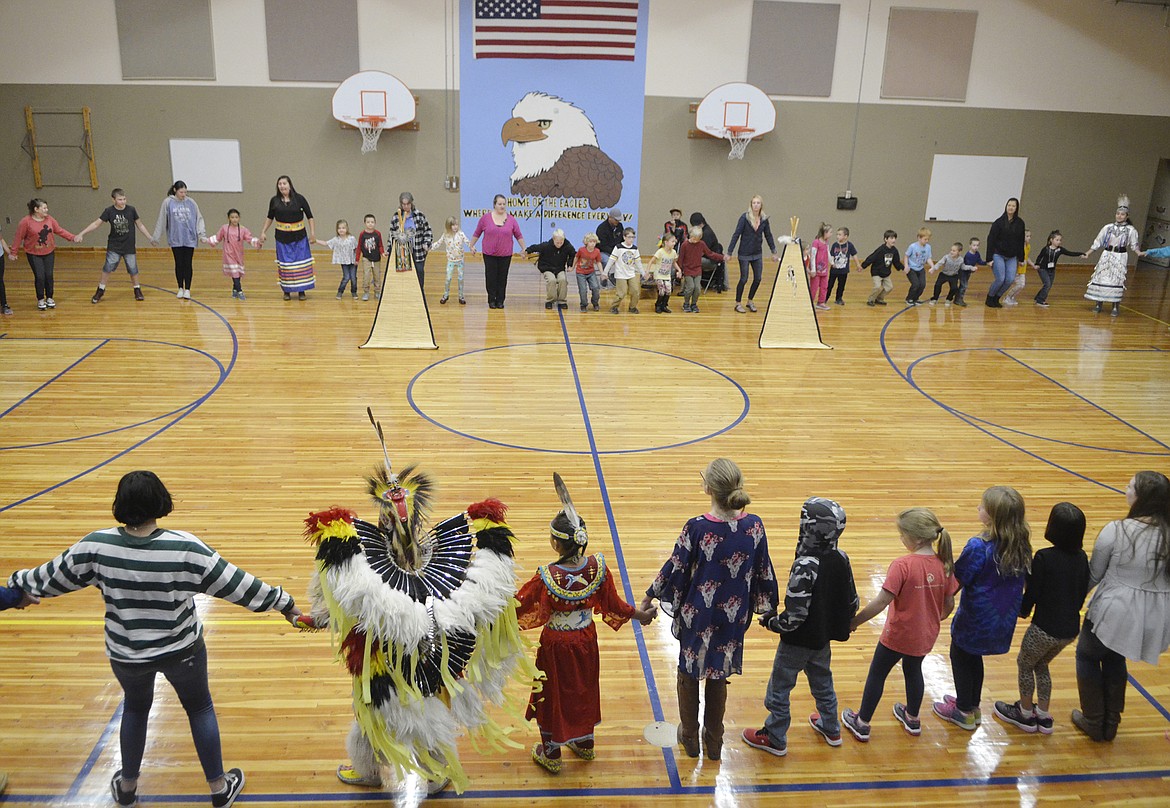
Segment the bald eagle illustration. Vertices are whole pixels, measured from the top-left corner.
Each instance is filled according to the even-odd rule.
[[[599,148],[593,124],[582,110],[562,98],[540,92],[529,92],[512,109],[513,117],[504,124],[500,135],[504,146],[511,142],[515,169],[511,177],[511,193],[519,195],[588,198],[591,209],[610,208],[621,198],[623,169]]]

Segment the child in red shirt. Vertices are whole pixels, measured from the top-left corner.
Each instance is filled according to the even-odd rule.
[[[679,244],[676,275],[682,279],[684,300],[683,312],[699,313],[697,302],[701,290],[702,258],[706,257],[717,263],[726,262],[725,256],[714,252],[702,241],[703,229],[701,225],[690,226],[688,241]]]
[[[893,713],[909,734],[916,736],[921,732],[918,715],[924,692],[922,661],[937,639],[941,622],[952,612],[959,585],[953,574],[953,560],[950,536],[930,509],[916,507],[900,512],[897,521],[900,539],[910,554],[898,558],[891,564],[880,592],[852,621],[853,629],[866,622],[893,604],[871,663],[859,711],[843,709],[840,722],[860,741],[869,741],[870,721],[882,695],[886,678],[896,663],[901,660],[907,691],[907,703],[895,703]],[[931,546],[938,541],[937,551]]]
[[[577,250],[574,262],[574,267],[580,299],[580,312],[587,311],[590,294],[594,312],[599,311],[600,285],[600,277],[603,270],[600,251],[598,247],[599,239],[594,233],[587,233],[584,237],[584,245]]]

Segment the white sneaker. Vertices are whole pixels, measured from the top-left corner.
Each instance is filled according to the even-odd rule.
[[[928,302],[930,306],[935,306],[937,302],[936,300],[932,299],[931,298]]]
[[[952,305],[952,301],[950,300],[946,300],[945,302],[945,306],[949,306],[948,307]]]
[[[51,297],[47,297],[45,300],[47,307],[51,309],[56,307],[55,300]]]
[[[364,301],[368,301],[369,299],[369,294],[368,292],[364,292],[361,298],[363,302]]]
[[[179,300],[184,298],[184,290],[180,287],[177,292],[176,296]]]

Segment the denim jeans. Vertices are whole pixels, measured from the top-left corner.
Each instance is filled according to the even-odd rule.
[[[351,292],[355,297],[357,293],[357,264],[341,264],[342,274],[341,284],[338,288],[338,295],[343,292],[347,284],[350,284]]]
[[[974,270],[968,270],[964,269],[959,272],[958,292],[957,299],[963,299],[967,291],[970,278],[974,272]]]
[[[830,669],[831,651],[829,644],[820,649],[810,649],[781,641],[778,646],[765,698],[765,707],[770,711],[765,723],[765,728],[772,740],[779,745],[786,745],[786,736],[791,721],[790,710],[790,694],[800,673],[805,674],[818,709],[824,730],[831,735],[839,733],[838,705]]]
[[[1043,286],[1039,290],[1034,299],[1038,303],[1045,303],[1054,280],[1054,271],[1045,267],[1037,267],[1037,273]]]
[[[1018,266],[1018,259],[1014,257],[1006,257],[995,253],[992,262],[993,280],[988,292],[989,297],[998,297],[1006,293],[1016,278]]]
[[[129,275],[133,276],[137,275],[139,271],[137,265],[135,253],[124,254],[109,250],[107,250],[105,260],[102,271],[104,273],[113,273],[117,268],[120,261],[124,261],[126,269]]]
[[[600,273],[594,271],[593,273],[582,275],[584,274],[576,273],[576,281],[580,299],[580,304],[582,308],[587,307],[591,295],[591,302],[595,307],[599,305],[600,293]]]
[[[741,302],[744,289],[747,282],[749,267],[752,271],[752,283],[748,295],[748,300],[753,300],[762,280],[763,263],[762,256],[758,255],[751,258],[738,257],[740,275],[736,290],[736,303]]]
[[[208,684],[207,653],[203,641],[199,640],[193,647],[157,663],[131,664],[111,660],[111,667],[125,694],[125,699],[120,731],[120,738],[123,776],[130,780],[139,777],[146,739],[148,718],[153,699],[155,675],[161,672],[173,687],[187,715],[197,753],[207,782],[212,782],[224,776],[218,724]]]

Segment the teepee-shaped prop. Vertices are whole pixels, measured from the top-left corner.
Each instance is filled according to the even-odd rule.
[[[803,259],[802,245],[796,237],[798,217],[791,217],[791,237],[784,240],[776,276],[768,303],[759,340],[759,348],[812,348],[823,349],[832,347],[822,342]]]
[[[408,256],[399,256],[399,250],[391,248],[384,274],[384,283],[369,336],[361,348],[436,349],[432,325],[417,274]]]

